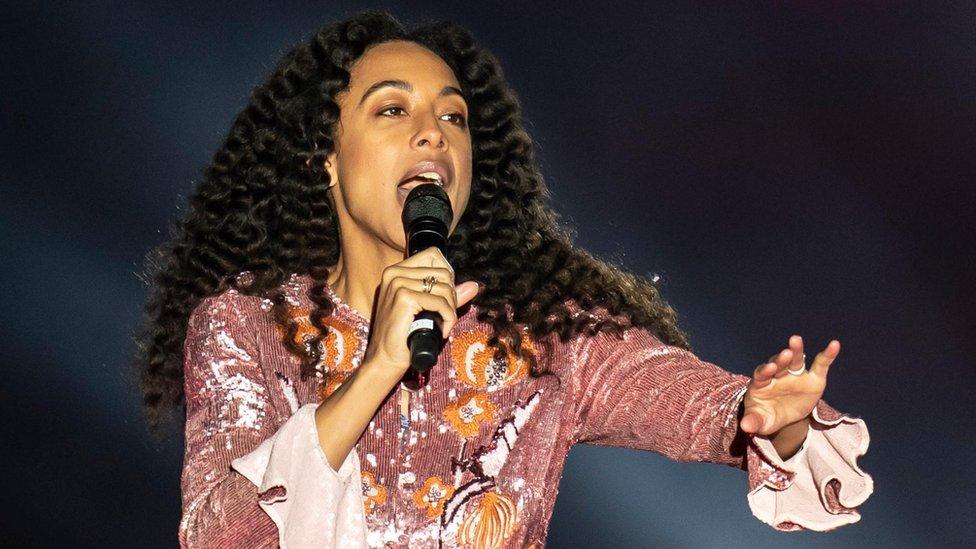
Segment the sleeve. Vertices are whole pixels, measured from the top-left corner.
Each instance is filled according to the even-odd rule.
[[[356,547],[365,546],[365,520],[359,473],[359,460],[354,448],[336,472],[329,464],[320,446],[314,419],[315,403],[305,404],[283,422],[270,399],[270,386],[266,383],[245,297],[232,291],[203,300],[190,317],[184,349],[186,412],[184,467],[181,478],[182,512],[178,535],[181,547],[266,547],[343,546]]]
[[[813,412],[810,429],[801,449],[786,462],[780,459],[768,437],[751,435],[738,430],[749,377],[729,372],[679,347],[664,344],[643,327],[625,329],[622,340],[605,331],[578,341],[572,378],[575,397],[574,442],[649,450],[675,460],[721,463],[748,471],[748,504],[756,517],[780,531],[808,530],[827,531],[861,519],[855,507],[864,502],[873,491],[873,480],[856,465],[856,458],[866,453],[869,439],[864,420],[844,415],[820,400]]]

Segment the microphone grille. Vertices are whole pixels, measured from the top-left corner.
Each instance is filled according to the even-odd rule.
[[[448,228],[453,220],[453,213],[450,200],[445,191],[438,185],[433,182],[416,186],[409,193],[405,200],[402,216],[403,224],[408,225],[414,220],[425,217],[439,220]]]

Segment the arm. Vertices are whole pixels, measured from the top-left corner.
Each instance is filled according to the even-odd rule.
[[[342,463],[351,451],[381,404],[389,393],[400,381],[400,377],[393,376],[369,362],[364,362],[327,398],[317,407],[314,415],[321,447],[330,464]]]
[[[810,426],[810,419],[809,417],[782,428],[776,435],[769,438],[777,453],[782,459],[787,460],[798,452],[805,440]]]
[[[303,542],[326,542],[350,535],[353,542],[365,535],[357,455],[351,451],[337,471],[327,464],[320,446],[314,419],[315,404],[304,405],[288,419],[279,414],[271,402],[272,385],[266,382],[252,325],[255,307],[249,306],[249,298],[231,291],[204,300],[192,313],[188,326],[184,352],[185,388],[187,410],[185,455],[182,481],[183,515],[178,529],[181,547],[287,547],[286,541],[299,547]]]
[[[755,516],[781,530],[811,529],[828,530],[860,519],[853,507],[863,502],[872,491],[871,478],[858,468],[854,460],[866,451],[868,439],[863,420],[843,416],[821,400],[814,411],[800,450],[784,463],[769,437],[748,435],[739,428],[743,399],[750,379],[699,359],[687,350],[664,344],[644,328],[628,328],[621,340],[605,332],[577,341],[573,378],[576,397],[574,442],[645,449],[679,461],[701,461],[725,464],[749,471],[749,504]],[[795,442],[796,433],[788,432],[781,441],[785,448]]]

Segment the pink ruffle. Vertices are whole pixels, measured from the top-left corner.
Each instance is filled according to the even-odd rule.
[[[813,411],[811,424],[802,448],[788,460],[781,459],[767,436],[752,436],[748,451],[749,469],[749,491],[747,497],[750,508],[758,519],[782,531],[810,530],[827,531],[860,521],[860,515],[855,508],[866,500],[873,493],[873,479],[858,467],[856,459],[866,453],[870,438],[865,422],[861,419],[841,414],[821,400]]]

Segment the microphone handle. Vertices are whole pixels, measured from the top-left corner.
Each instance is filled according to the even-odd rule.
[[[417,314],[411,325],[407,340],[411,355],[410,369],[405,377],[404,381],[408,389],[415,390],[422,387],[426,384],[429,371],[436,363],[442,347],[441,315],[432,311],[423,311]]]
[[[411,367],[421,372],[425,372],[435,365],[441,348],[442,338],[440,327],[441,317],[438,313],[431,311],[422,311],[417,314],[408,334],[408,344],[411,350]]]
[[[425,386],[429,378],[429,370],[436,364],[443,345],[442,328],[443,319],[440,314],[434,311],[422,311],[415,316],[408,333],[407,342],[411,356],[409,369],[404,376],[403,383],[409,390],[416,390]],[[435,246],[444,251],[446,243],[441,230],[414,230],[410,235],[408,252],[411,256],[431,246]]]

